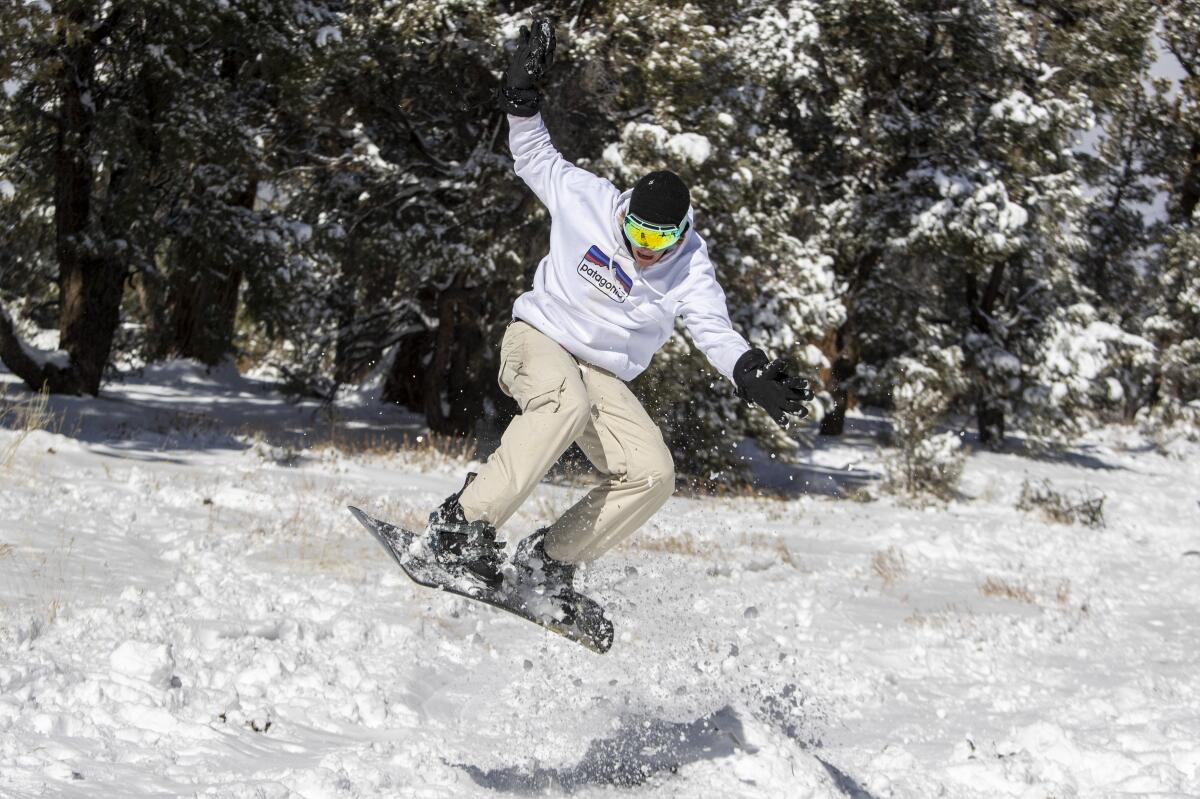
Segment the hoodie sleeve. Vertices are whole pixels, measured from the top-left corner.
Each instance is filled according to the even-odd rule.
[[[513,154],[515,173],[525,181],[554,217],[569,202],[577,203],[602,197],[607,200],[619,193],[612,183],[568,162],[554,146],[540,114],[529,117],[508,116],[510,149]]]
[[[684,283],[679,311],[693,341],[717,371],[731,381],[734,367],[740,356],[752,348],[748,342],[734,330],[729,316],[725,294],[717,282],[714,269],[708,257],[706,245],[702,245],[695,255],[690,275]]]

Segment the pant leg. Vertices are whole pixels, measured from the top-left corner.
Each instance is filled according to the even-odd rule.
[[[547,531],[546,552],[553,558],[572,562],[591,561],[614,547],[644,524],[666,501],[676,489],[672,457],[659,429],[624,382],[604,370],[585,365],[581,371],[591,404],[591,420],[576,441],[595,466],[605,475],[603,481],[563,514]]]
[[[459,501],[468,522],[485,519],[498,528],[514,513],[571,443],[580,436],[589,419],[589,399],[577,361],[554,341],[526,323],[517,320],[507,328],[501,348],[501,365],[498,379],[502,390],[518,402],[521,412],[502,434],[500,445],[460,497]]]

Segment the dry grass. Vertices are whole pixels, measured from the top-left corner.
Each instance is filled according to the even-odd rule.
[[[62,419],[55,416],[49,409],[49,393],[46,388],[29,398],[19,399],[10,399],[7,394],[7,386],[0,386],[0,425],[16,432],[16,436],[0,449],[0,466],[7,469],[11,464],[19,448],[34,430],[45,430],[61,427]]]
[[[716,543],[703,542],[694,535],[687,533],[675,533],[670,535],[652,537],[636,535],[623,545],[638,551],[700,558],[711,561],[725,561],[733,558],[730,548],[747,549],[754,553],[775,555],[779,562],[796,569],[801,568],[784,541],[777,536],[757,533],[742,533],[728,548]]]
[[[904,623],[909,626],[933,629],[946,629],[965,619],[970,620],[974,615],[969,607],[955,602],[949,602],[942,609],[927,611],[915,610],[904,619]]]
[[[1002,598],[1029,604],[1036,604],[1036,599],[1033,593],[1026,587],[1014,584],[1000,578],[988,577],[979,587],[980,593],[987,597]]]
[[[479,443],[474,438],[445,435],[433,433],[405,434],[397,438],[394,433],[377,430],[341,430],[332,426],[313,428],[304,439],[271,437],[261,429],[243,427],[237,431],[237,437],[250,443],[253,450],[263,461],[282,466],[295,466],[303,462],[335,461],[340,457],[354,458],[393,459],[417,469],[426,470],[464,464],[476,458]]]
[[[8,583],[7,589],[18,598],[9,613],[9,625],[0,625],[0,645],[34,639],[49,625],[57,621],[64,605],[63,597],[67,586],[84,572],[73,556],[75,537],[64,537],[60,543],[48,551],[32,554],[20,551],[12,544],[0,544],[0,562],[4,562],[4,569],[0,573],[0,579]]]
[[[879,498],[874,490],[868,486],[859,486],[846,491],[843,497],[847,500],[862,504],[876,502]]]
[[[702,554],[697,547],[697,541],[694,535],[688,534],[673,534],[663,537],[634,537],[630,542],[631,547],[640,551],[664,554],[682,555],[692,557]],[[720,546],[714,546],[707,549],[706,554],[711,554],[720,550]]]
[[[454,436],[427,432],[410,436],[406,433],[398,441],[385,432],[375,431],[360,433],[340,432],[331,427],[329,438],[313,445],[313,449],[335,449],[346,455],[383,457],[400,455],[418,466],[440,466],[449,463],[470,461],[477,455],[478,443],[474,437]]]
[[[795,569],[799,569],[799,564],[793,558],[790,550],[782,539],[776,538],[774,545],[774,550],[778,555],[781,561]]]
[[[886,590],[908,574],[907,562],[902,553],[894,546],[884,550],[878,551],[873,554],[871,560],[871,568],[873,573],[881,579]]]
[[[1036,484],[1027,479],[1022,484],[1021,493],[1016,506],[1019,510],[1039,512],[1046,520],[1060,524],[1073,524],[1078,523],[1093,529],[1105,527],[1103,507],[1106,497],[1102,492],[1090,490],[1060,492],[1053,487],[1048,479]]]

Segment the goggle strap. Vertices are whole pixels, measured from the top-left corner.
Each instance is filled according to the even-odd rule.
[[[688,220],[686,213],[683,219],[678,223],[674,225],[663,225],[646,222],[628,211],[625,215],[637,225],[657,232],[682,231]]]

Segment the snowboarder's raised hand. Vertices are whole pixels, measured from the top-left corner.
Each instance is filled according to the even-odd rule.
[[[754,348],[742,355],[734,366],[733,375],[738,395],[745,400],[761,407],[781,426],[787,424],[787,414],[796,414],[804,419],[810,412],[805,404],[815,397],[806,379],[789,375],[787,363],[779,358],[769,362],[767,355],[760,349]]]
[[[536,18],[532,24],[532,29],[522,27],[520,33],[520,43],[504,76],[498,99],[500,109],[506,113],[525,117],[532,116],[539,111],[542,97],[537,85],[553,62],[556,44],[553,22],[546,18]]]

